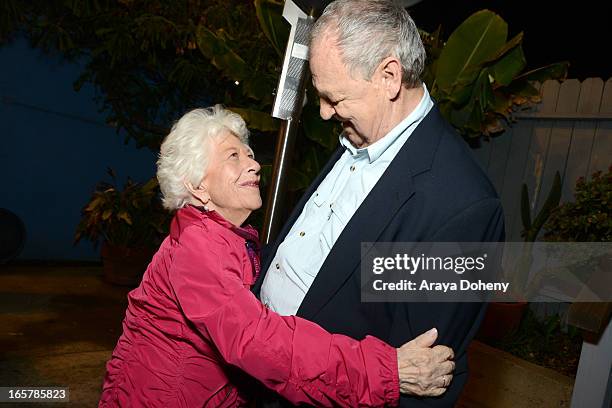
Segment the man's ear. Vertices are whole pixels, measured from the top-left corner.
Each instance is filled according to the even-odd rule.
[[[190,182],[186,181],[182,181],[194,199],[204,205],[208,204],[210,200],[210,195],[206,187],[203,183],[196,187]]]
[[[400,61],[395,57],[388,57],[383,60],[379,66],[380,74],[382,78],[384,90],[389,100],[394,100],[399,95],[402,84],[402,75],[403,73]]]

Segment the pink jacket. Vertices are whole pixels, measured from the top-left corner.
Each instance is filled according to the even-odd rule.
[[[249,256],[248,246],[257,243],[257,232],[250,227],[238,229],[215,212],[203,212],[192,205],[178,211],[172,223],[170,232],[151,262],[139,287],[128,294],[129,303],[123,323],[123,331],[108,366],[99,407],[235,407],[244,405],[245,397],[230,378],[237,367],[295,404],[357,407],[398,405],[399,385],[396,350],[370,335],[360,342],[341,335],[330,334],[314,323],[293,316],[281,317],[262,305],[249,290],[255,279],[254,269],[258,269],[258,258]]]

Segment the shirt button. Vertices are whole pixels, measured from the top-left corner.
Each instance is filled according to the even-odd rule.
[[[305,232],[303,231],[302,230],[299,234],[301,238],[302,237],[305,236]]]
[[[279,263],[276,263],[275,265],[276,269],[280,269],[280,267]]]
[[[355,167],[353,164],[350,168],[351,173],[352,172],[355,171]]]

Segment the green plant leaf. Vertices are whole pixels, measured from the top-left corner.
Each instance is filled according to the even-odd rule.
[[[488,62],[495,62],[501,58],[507,53],[517,47],[521,45],[523,38],[523,32],[521,32],[518,34],[509,41],[500,49],[498,51]]]
[[[483,10],[475,13],[467,19],[452,33],[437,62],[436,83],[440,88],[450,90],[458,83],[468,83],[476,79],[480,71],[479,66],[494,57],[505,44],[507,36],[507,23],[496,14],[488,10]]]
[[[279,120],[273,117],[269,113],[258,111],[253,109],[230,107],[226,109],[228,109],[240,115],[245,121],[250,128],[259,130],[265,132],[273,131],[277,131],[280,125]]]
[[[132,225],[132,220],[130,216],[127,212],[128,211],[120,211],[118,214],[118,219],[123,220],[124,220],[127,224]]]
[[[154,177],[150,179],[141,187],[142,192],[148,194],[155,191],[158,186],[159,185],[156,177]]]
[[[478,107],[483,115],[486,112],[489,106],[493,105],[495,97],[494,97],[490,74],[489,69],[483,69],[479,75],[474,87],[474,91],[472,95],[473,105],[478,106]]]
[[[106,221],[107,220],[110,218],[113,212],[113,210],[111,209],[107,209],[103,212],[102,216],[102,220]]]
[[[264,78],[249,78],[239,84],[244,87],[243,88],[246,95],[266,105],[268,104],[272,104],[273,100],[273,94],[274,84],[271,83]]]
[[[496,83],[504,86],[509,85],[516,76],[525,68],[526,62],[522,47],[519,45],[510,51],[489,68],[492,76]]]
[[[518,96],[521,96],[526,98],[539,97],[540,93],[534,86],[530,84],[527,80],[523,79],[524,80],[515,80],[505,88],[508,93]]]
[[[565,79],[569,65],[569,62],[558,62],[541,67],[524,73],[517,77],[517,80],[524,79],[528,81],[538,81],[542,82],[549,79]]]
[[[289,36],[289,25],[282,16],[283,5],[282,2],[271,0],[254,0],[256,15],[262,30],[280,57],[282,56]]]
[[[84,211],[86,212],[90,212],[96,210],[99,205],[103,202],[103,198],[98,196],[98,197],[93,198],[91,202],[85,207]]]
[[[247,78],[249,69],[244,60],[230,48],[226,41],[218,36],[203,25],[198,25],[196,32],[197,45],[202,54],[210,60],[212,64],[216,67],[227,77],[231,79],[240,81]]]

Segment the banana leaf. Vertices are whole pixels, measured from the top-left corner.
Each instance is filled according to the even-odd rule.
[[[254,4],[256,11],[256,15],[262,30],[280,57],[282,56],[289,36],[289,26],[282,16],[283,5],[282,2],[271,0],[255,0]]]
[[[475,13],[462,23],[451,35],[441,53],[437,63],[436,80],[436,85],[450,93],[457,83],[468,83],[474,81],[479,74],[479,66],[493,58],[506,43],[508,27],[505,21],[498,15],[488,10],[483,10]]]
[[[264,132],[275,131],[279,130],[279,121],[271,116],[268,112],[263,112],[252,109],[232,107],[229,107],[228,109],[240,115],[244,119],[247,124],[249,128],[256,129]]]
[[[196,36],[198,48],[206,58],[227,77],[233,80],[241,81],[247,78],[249,69],[244,60],[235,52],[231,48],[224,39],[218,36],[203,25],[199,25],[196,32]]]

